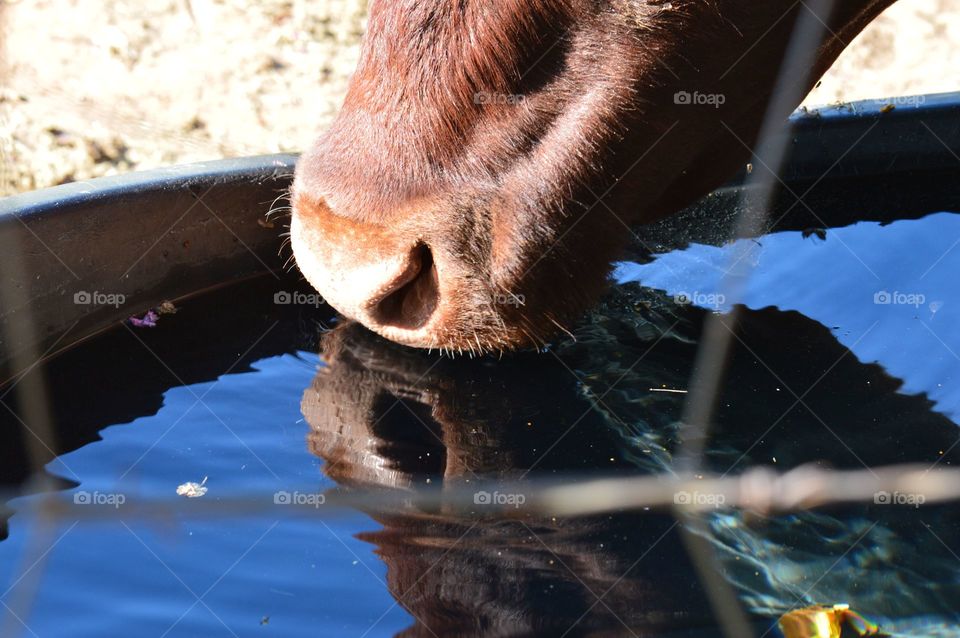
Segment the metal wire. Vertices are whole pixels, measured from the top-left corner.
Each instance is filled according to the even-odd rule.
[[[285,505],[286,511],[323,516],[338,516],[357,510],[382,511],[401,510],[436,511],[467,517],[479,515],[475,495],[483,490],[525,495],[523,504],[499,507],[483,505],[482,513],[496,512],[505,517],[547,516],[570,517],[592,516],[634,510],[660,510],[686,513],[738,509],[764,515],[801,511],[828,506],[859,503],[898,504],[896,495],[923,494],[923,505],[960,501],[960,469],[934,468],[918,464],[903,464],[859,470],[832,470],[809,464],[781,473],[765,468],[750,469],[737,476],[709,474],[640,476],[625,478],[593,478],[566,474],[562,479],[531,479],[520,481],[487,481],[482,477],[471,479],[469,484],[404,489],[372,487],[333,488],[322,493],[322,505],[293,502]],[[165,523],[174,517],[201,518],[246,517],[275,511],[275,491],[237,495],[223,494],[214,499],[176,500],[128,492],[122,509],[109,505],[75,505],[71,495],[53,491],[42,498],[24,498],[17,492],[0,493],[0,501],[15,501],[18,511],[43,513],[53,519],[76,520],[146,519]],[[684,498],[693,493],[713,495],[710,501]]]

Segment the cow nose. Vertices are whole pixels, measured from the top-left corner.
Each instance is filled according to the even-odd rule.
[[[436,229],[410,224],[371,224],[341,215],[334,215],[326,203],[295,193],[290,228],[291,247],[301,272],[331,306],[347,318],[357,321],[388,339],[411,346],[429,348],[441,345],[445,328],[443,318],[456,316],[462,278],[455,256],[432,242],[441,240],[431,234]]]
[[[405,268],[391,281],[377,292],[364,306],[368,326],[375,330],[379,328],[396,328],[406,330],[415,330],[424,326],[436,310],[439,300],[439,277],[432,253],[428,246],[422,243],[414,246],[406,260]]]

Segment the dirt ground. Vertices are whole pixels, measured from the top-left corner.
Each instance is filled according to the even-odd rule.
[[[3,28],[0,67],[0,196],[75,180],[170,164],[302,149],[334,117],[354,66],[365,24],[366,0],[0,0]],[[900,0],[855,41],[804,104],[811,105],[864,98],[960,90],[960,0]]]

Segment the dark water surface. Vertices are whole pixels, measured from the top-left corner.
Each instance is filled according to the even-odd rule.
[[[684,395],[659,389],[686,390],[706,317],[730,309],[731,282],[744,288],[736,342],[706,450],[709,470],[735,474],[760,464],[782,471],[808,462],[850,469],[906,462],[953,466],[960,455],[960,300],[954,274],[960,271],[960,216],[946,213],[885,225],[866,223],[807,236],[789,231],[719,247],[696,245],[618,266],[618,285],[569,340],[543,351],[496,359],[452,361],[393,346],[356,327],[340,326],[317,340],[332,316],[322,307],[274,304],[274,294],[293,285],[269,277],[188,301],[153,330],[119,328],[60,357],[45,368],[61,453],[45,467],[64,487],[53,495],[67,510],[51,522],[41,514],[42,493],[11,501],[0,548],[0,636],[556,636],[571,635],[718,636],[709,606],[672,517],[649,511],[567,519],[499,515],[479,502],[474,514],[417,504],[415,490],[462,486],[481,479],[511,481],[671,471]],[[786,611],[813,603],[848,603],[897,636],[960,636],[960,506],[897,507],[872,503],[767,518],[721,509],[708,513],[703,534],[761,635]],[[370,487],[409,490],[412,504],[401,510],[332,510],[325,496]],[[0,478],[9,489],[24,486],[26,432],[4,409]],[[202,516],[205,503],[251,502],[243,516]],[[207,495],[190,501],[176,494],[177,485],[206,478]],[[317,503],[315,510],[290,507],[287,500]],[[162,516],[137,504],[164,504]]]

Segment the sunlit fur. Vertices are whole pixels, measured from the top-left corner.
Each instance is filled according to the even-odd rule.
[[[741,0],[393,0],[373,0],[360,61],[338,119],[299,161],[292,196],[291,240],[298,267],[335,308],[388,338],[410,346],[480,354],[538,344],[564,328],[595,300],[607,281],[611,261],[630,235],[629,225],[655,221],[722,182],[748,158],[777,77],[780,62],[803,4],[787,0],[756,2]],[[405,282],[418,267],[411,261],[425,245],[436,269],[436,309],[425,324],[402,328],[376,318],[376,302]],[[809,76],[794,80],[811,87],[852,37],[893,0],[838,0],[822,42],[808,45],[815,53]],[[723,94],[720,107],[676,103],[677,91]]]

